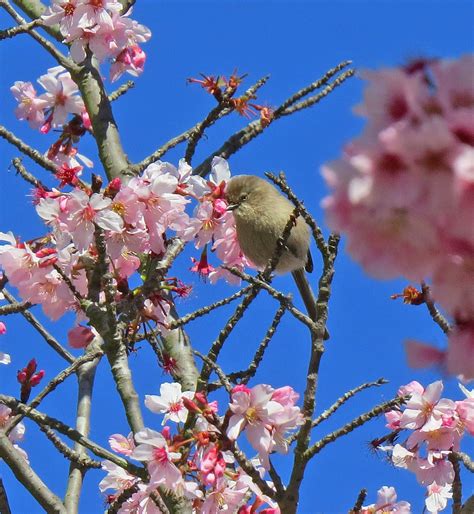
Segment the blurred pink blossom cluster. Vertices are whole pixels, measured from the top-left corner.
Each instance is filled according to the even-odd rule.
[[[456,60],[417,61],[406,67],[365,72],[363,76],[369,81],[363,104],[357,107],[357,112],[368,119],[363,135],[346,145],[342,158],[324,165],[323,175],[332,192],[323,202],[329,227],[346,235],[348,252],[371,274],[380,278],[405,277],[412,281],[429,280],[434,298],[457,323],[450,336],[447,363],[449,372],[463,375],[468,379],[474,378],[474,360],[470,357],[474,351],[474,290],[472,283],[474,264],[474,105],[474,56],[470,55]]]
[[[137,492],[120,507],[119,513],[138,512],[160,512],[150,499],[150,493],[159,486],[171,489],[177,494],[193,501],[193,512],[211,514],[219,512],[279,514],[278,505],[263,493],[250,477],[239,467],[230,448],[239,434],[245,431],[252,445],[259,453],[259,457],[249,461],[258,471],[261,478],[265,479],[269,453],[273,451],[287,452],[286,436],[299,425],[301,418],[300,408],[295,405],[298,396],[290,386],[274,389],[267,385],[257,385],[251,389],[237,386],[233,391],[227,414],[221,418],[217,417],[218,402],[209,402],[202,393],[182,392],[180,383],[163,383],[160,388],[160,395],[146,395],[145,404],[153,413],[164,415],[163,423],[172,422],[176,424],[176,434],[172,434],[171,426],[167,425],[159,432],[146,428],[133,437],[114,434],[109,439],[112,450],[124,456],[146,463],[150,478],[148,484],[141,481],[110,461],[104,462],[103,469],[108,473],[99,486],[101,491],[115,490],[108,498],[108,503],[112,502],[126,489],[135,484]],[[198,418],[192,436],[184,437],[182,431],[190,411]],[[222,421],[228,419],[228,430],[223,429]],[[266,481],[269,487],[273,488],[273,483]],[[257,438],[262,438],[264,443],[257,442]]]
[[[117,301],[125,299],[130,293],[128,279],[138,270],[145,283],[153,262],[164,255],[171,233],[186,241],[193,240],[198,250],[210,244],[222,261],[229,265],[244,267],[247,263],[237,243],[233,218],[223,197],[226,182],[230,176],[228,164],[224,159],[215,156],[209,181],[192,174],[192,168],[181,159],[178,168],[168,163],[160,162],[150,164],[141,176],[133,178],[123,185],[119,179],[115,179],[104,189],[96,192],[80,180],[69,193],[56,190],[36,190],[36,211],[49,230],[47,234],[31,241],[21,242],[11,233],[0,233],[0,265],[11,284],[17,288],[23,300],[40,305],[47,316],[55,321],[67,311],[77,311],[78,322],[87,321],[79,306],[77,295],[88,296],[90,272],[97,260],[96,233],[98,229],[103,232],[109,267],[117,287]],[[187,289],[176,281],[165,281],[148,294],[140,308],[145,319],[154,320],[162,331],[166,331],[171,306],[167,292],[186,294]],[[73,347],[83,347],[95,338],[88,329],[79,326],[71,331],[69,339]],[[223,270],[213,268],[208,272],[212,281],[222,276],[234,277]],[[190,202],[197,203],[192,216],[185,211]]]
[[[58,24],[65,43],[69,43],[71,56],[76,62],[81,63],[87,58],[89,51],[100,63],[109,58],[112,62],[110,69],[110,77],[113,82],[126,72],[136,76],[143,72],[146,56],[139,44],[145,42],[150,39],[151,33],[148,28],[129,18],[132,9],[121,15],[122,5],[118,0],[54,0],[41,17],[47,27]]]
[[[437,513],[446,507],[448,499],[452,497],[452,485],[454,478],[454,469],[449,457],[452,452],[460,450],[460,442],[465,433],[474,435],[474,391],[470,391],[461,385],[461,389],[467,397],[463,400],[455,401],[441,397],[443,386],[441,381],[434,382],[425,388],[418,382],[414,381],[398,389],[398,396],[410,396],[403,409],[386,412],[387,427],[397,432],[398,439],[402,430],[411,430],[410,434],[405,441],[385,446],[381,445],[377,447],[389,453],[392,463],[397,467],[403,468],[415,473],[418,482],[427,488],[426,508],[429,513]]]

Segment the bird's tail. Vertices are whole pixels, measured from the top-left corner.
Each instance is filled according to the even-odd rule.
[[[304,269],[293,270],[292,275],[298,289],[305,305],[308,315],[313,321],[317,321],[318,316],[316,298],[307,278],[306,274]],[[329,339],[329,334],[327,329],[325,333],[324,339]]]

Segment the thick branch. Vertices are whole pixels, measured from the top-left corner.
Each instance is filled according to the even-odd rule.
[[[21,454],[14,447],[8,438],[4,433],[0,433],[0,456],[10,468],[19,482],[25,487],[45,510],[47,513],[58,513],[65,514],[66,510],[60,499],[54,494],[50,490],[33,470]]]
[[[76,430],[84,436],[88,437],[90,429],[91,404],[95,373],[100,359],[96,351],[92,348],[88,348],[86,355],[95,355],[94,360],[90,361],[79,368],[77,373],[78,383],[78,398],[76,416]],[[87,468],[77,462],[71,461],[69,472],[68,482],[64,501],[68,514],[79,514],[79,502],[84,478]],[[87,450],[77,442],[73,451],[81,457],[87,457]]]

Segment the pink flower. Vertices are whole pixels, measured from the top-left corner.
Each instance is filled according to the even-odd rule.
[[[463,380],[470,380],[474,379],[474,360],[472,357],[474,354],[474,322],[458,325],[449,335],[448,341],[449,345],[447,353],[447,368],[449,373],[461,376]]]
[[[213,486],[218,479],[222,477],[226,468],[226,463],[220,450],[215,446],[210,446],[204,453],[198,465],[199,470],[202,476],[201,480],[206,485]]]
[[[413,340],[405,341],[405,349],[409,366],[413,368],[423,368],[437,365],[438,366],[444,365],[446,356],[445,352],[433,347]]]
[[[271,386],[262,384],[249,389],[242,390],[236,387],[232,393],[232,402],[229,406],[233,414],[230,418],[227,433],[228,437],[233,440],[237,439],[238,435],[244,430],[251,445],[258,453],[264,467],[268,467],[268,455],[275,445],[271,428],[275,421],[276,414],[284,412],[284,408],[281,404],[271,399],[274,390]]]
[[[7,331],[7,329],[5,323],[0,321],[0,335],[4,335]]]
[[[143,72],[146,59],[146,55],[139,45],[133,45],[124,49],[116,58],[110,69],[110,78],[113,83],[120,78],[123,73],[127,72],[134,76],[138,76]]]
[[[474,435],[474,397],[464,400],[456,402],[456,411],[458,415],[463,428],[467,430],[470,435]]]
[[[426,507],[429,513],[436,514],[440,511],[446,508],[448,499],[452,498],[452,488],[450,484],[444,485],[439,485],[434,481],[428,488],[427,494],[428,494],[427,498],[425,502]]]
[[[220,511],[234,512],[241,503],[245,496],[248,490],[247,486],[239,482],[228,480],[224,477],[220,477],[217,481],[213,490],[207,494],[207,497],[199,511],[202,514],[214,514]]]
[[[74,12],[78,4],[82,2],[82,0],[52,0],[51,5],[49,5],[41,17],[46,26],[53,26],[59,22],[61,34],[67,36],[72,29]]]
[[[107,476],[100,481],[99,486],[100,491],[103,492],[108,489],[115,489],[119,493],[135,484],[137,480],[137,478],[130,474],[121,467],[107,460],[102,463],[102,469],[107,472]]]
[[[134,439],[133,438],[133,433],[126,437],[120,434],[114,434],[109,437],[109,444],[112,450],[123,455],[131,456],[135,447]]]
[[[103,229],[113,232],[121,232],[123,229],[123,219],[115,212],[109,209],[112,202],[109,198],[105,198],[98,193],[94,193],[89,197],[84,191],[76,189],[70,195],[67,204],[67,208],[69,215],[67,219],[67,225],[79,250],[87,249],[93,240],[95,227],[94,223]]]
[[[96,336],[90,327],[77,326],[68,331],[68,344],[73,348],[78,349],[87,347],[94,339]]]
[[[145,395],[145,406],[154,413],[165,414],[162,424],[163,425],[169,420],[178,423],[183,423],[187,420],[188,412],[183,403],[183,398],[193,399],[195,393],[191,391],[183,392],[181,390],[181,384],[177,383],[163,383],[160,387],[160,396],[152,395]]]
[[[58,127],[65,124],[67,116],[71,113],[79,114],[86,109],[82,99],[78,94],[78,88],[68,72],[61,66],[48,69],[48,73],[40,77],[38,81],[46,91],[40,97],[45,103],[45,108],[51,108],[51,113],[44,126],[47,132],[50,127]]]
[[[73,24],[79,28],[87,29],[96,26],[113,26],[111,13],[117,13],[121,11],[122,5],[116,0],[82,0],[75,10],[74,15]]]
[[[153,430],[147,428],[135,434],[135,441],[138,443],[131,456],[137,460],[146,462],[151,475],[150,482],[157,486],[161,484],[169,488],[175,487],[182,479],[180,470],[173,464],[172,459],[176,460],[182,457],[180,453],[170,451],[163,435]]]
[[[10,89],[15,98],[19,103],[18,107],[15,110],[16,117],[21,120],[27,120],[31,128],[36,129],[42,125],[44,121],[44,110],[47,105],[46,100],[36,97],[36,92],[32,84],[29,82],[16,81]]]
[[[455,409],[455,405],[452,400],[444,399],[439,400],[443,389],[442,381],[438,381],[431,384],[424,390],[423,394],[417,393],[413,393],[407,403],[401,419],[401,428],[418,429],[424,432],[437,429],[441,427],[443,423],[443,415],[452,415]]]
[[[386,514],[390,513],[405,514],[411,514],[411,505],[406,501],[397,502],[397,495],[394,487],[383,486],[377,493],[377,503],[363,507],[361,512],[364,514],[374,513]]]

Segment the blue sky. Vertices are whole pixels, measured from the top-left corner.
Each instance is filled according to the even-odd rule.
[[[268,73],[272,77],[259,95],[259,102],[275,105],[343,60],[352,59],[358,69],[398,65],[413,57],[456,57],[473,50],[472,25],[474,3],[467,1],[277,1],[163,2],[139,0],[132,16],[152,29],[153,39],[144,46],[148,57],[145,72],[136,82],[136,87],[113,105],[124,147],[131,160],[137,162],[170,138],[202,119],[215,102],[198,87],[186,85],[186,78],[201,73],[229,75],[235,68],[248,75],[247,86]],[[396,393],[398,386],[415,379],[426,385],[441,377],[436,371],[411,371],[404,360],[403,341],[412,337],[444,347],[444,336],[423,307],[409,307],[390,300],[390,295],[403,289],[405,280],[378,282],[367,276],[345,253],[343,244],[336,266],[329,324],[331,336],[322,362],[317,411],[321,412],[344,392],[364,382],[385,376],[391,383],[362,393],[316,430],[315,440]],[[289,182],[317,219],[324,220],[319,205],[327,190],[320,176],[320,164],[337,157],[346,142],[361,132],[363,121],[352,114],[351,108],[360,101],[363,83],[354,77],[314,108],[276,122],[265,133],[230,159],[231,172],[263,175],[265,171],[285,171]],[[347,513],[362,486],[369,490],[369,501],[375,501],[376,490],[384,485],[395,485],[400,498],[412,503],[414,513],[422,510],[424,490],[410,473],[393,468],[369,450],[367,442],[385,432],[382,418],[372,422],[326,448],[310,463],[301,493],[300,513]],[[1,95],[0,123],[15,131],[18,136],[44,152],[54,136],[41,136],[13,117],[15,103],[8,90],[15,80],[33,81],[55,63],[28,36],[21,36],[0,45]],[[286,314],[254,383],[269,383],[276,387],[288,384],[303,393],[308,345],[307,333]],[[0,231],[12,230],[26,239],[40,235],[43,230],[28,199],[29,189],[8,166],[17,152],[2,141],[0,145]],[[1,350],[12,354],[12,365],[0,369],[1,392],[17,395],[16,371],[34,355],[50,380],[64,365],[21,318],[9,317],[8,334],[1,339]],[[270,323],[277,306],[263,293],[231,336],[220,361],[226,372],[242,368]],[[99,366],[93,405],[91,437],[105,445],[109,433],[127,433],[127,425],[105,362]],[[38,475],[60,496],[64,494],[67,463],[36,428],[28,422],[24,446]],[[191,297],[177,304],[182,315],[236,290],[233,286],[201,284],[189,271],[191,251],[180,258],[171,272],[194,287]],[[130,358],[139,394],[156,394],[165,378],[155,365],[153,355],[146,346]],[[229,305],[208,318],[189,325],[189,335],[196,348],[205,352],[235,307]],[[41,410],[72,424],[76,393],[75,380],[71,379],[41,405]],[[211,128],[199,145],[194,161],[196,165],[246,121],[232,115]],[[0,469],[14,513],[40,513],[34,501],[17,483],[4,464]],[[102,512],[102,500],[96,485],[104,474],[93,470],[87,475],[80,513]],[[72,317],[55,324],[46,323],[63,342]],[[98,162],[92,138],[85,137],[79,151]],[[461,400],[455,379],[446,379],[446,395]],[[279,277],[274,284],[284,291],[295,291],[290,277]],[[287,477],[290,458],[274,459],[283,477]],[[161,419],[145,411],[147,425],[158,430]],[[179,146],[165,158],[176,164],[185,149]],[[26,160],[27,166],[47,183],[48,175]],[[1,28],[12,25],[9,19],[1,12]],[[474,485],[465,474],[466,495]]]

